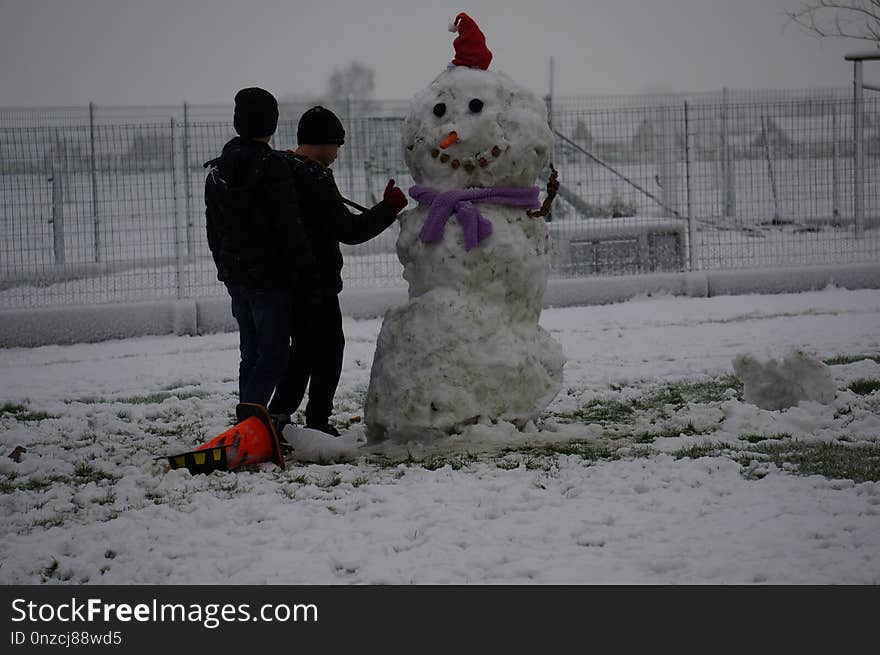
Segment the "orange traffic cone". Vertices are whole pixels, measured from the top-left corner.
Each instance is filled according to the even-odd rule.
[[[205,473],[215,470],[227,470],[232,471],[242,467],[272,460],[283,469],[285,464],[277,433],[265,407],[256,404],[240,403],[236,408],[236,416],[239,422],[228,430],[207,442],[193,451],[167,457],[172,469],[187,468],[192,474]]]

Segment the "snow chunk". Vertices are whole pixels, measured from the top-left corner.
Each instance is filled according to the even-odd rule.
[[[294,456],[298,461],[329,463],[333,462],[348,461],[356,457],[358,449],[365,441],[362,435],[355,433],[347,433],[337,437],[332,436],[318,430],[288,425],[284,428],[282,435],[284,439],[293,449]]]
[[[779,360],[771,358],[763,361],[752,355],[746,354],[738,355],[733,361],[734,372],[744,385],[744,400],[766,410],[780,410],[795,406],[802,401],[812,401],[827,405],[833,403],[835,396],[835,386],[829,367],[813,357],[801,351],[793,350]]]

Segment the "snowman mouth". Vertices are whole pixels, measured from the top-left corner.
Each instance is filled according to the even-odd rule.
[[[461,159],[452,157],[451,155],[436,148],[431,151],[431,157],[438,160],[441,164],[448,165],[453,171],[462,168],[469,174],[478,168],[486,168],[495,160],[499,158],[505,152],[496,144],[491,149],[486,152],[478,153],[471,157]]]

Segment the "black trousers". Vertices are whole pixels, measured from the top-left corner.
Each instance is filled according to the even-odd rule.
[[[290,292],[286,290],[256,290],[240,285],[228,284],[227,289],[231,297],[232,312],[239,326],[240,343],[239,396],[240,402],[254,403],[266,406],[278,381],[285,375],[289,350],[289,333],[287,327],[290,323]]]
[[[308,401],[305,412],[307,426],[327,425],[333,408],[333,400],[341,374],[345,341],[342,326],[342,318],[338,298],[335,294],[326,296],[318,307],[307,309],[297,302],[293,302],[291,328],[291,343],[286,373],[279,383],[268,410],[274,414],[292,414],[299,408],[308,386]]]

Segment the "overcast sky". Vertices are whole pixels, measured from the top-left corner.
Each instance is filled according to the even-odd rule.
[[[867,49],[865,43],[816,39],[787,24],[783,11],[799,6],[799,0],[488,0],[474,2],[437,0],[384,0],[380,2],[339,0],[0,0],[0,106],[115,104],[229,103],[238,87],[261,85],[279,96],[320,94],[330,73],[356,60],[376,69],[376,99],[406,99],[422,88],[453,58],[452,38],[446,26],[458,11],[467,11],[480,25],[495,56],[491,67],[505,72],[542,95],[547,92],[550,55],[556,59],[556,95],[565,95],[759,88],[843,87],[851,83],[851,65],[843,60],[844,52]]]

